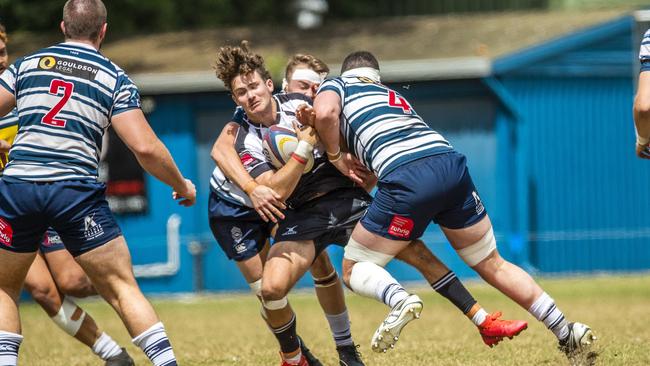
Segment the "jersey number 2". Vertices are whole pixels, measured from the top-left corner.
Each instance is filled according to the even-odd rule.
[[[70,98],[71,98],[74,86],[73,83],[58,79],[53,79],[50,84],[49,93],[58,96],[62,88],[63,94],[61,99],[42,119],[42,123],[48,125],[56,127],[64,128],[66,124],[66,120],[60,119],[55,118]]]
[[[412,109],[411,107],[406,100],[402,97],[397,95],[397,93],[392,90],[389,90],[388,97],[389,95],[389,100],[388,102],[389,106],[394,107],[401,108],[404,113],[407,114],[411,114]]]

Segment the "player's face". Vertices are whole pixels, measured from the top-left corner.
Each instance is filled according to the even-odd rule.
[[[271,79],[265,81],[257,71],[243,75],[239,75],[232,80],[231,84],[232,96],[237,105],[241,106],[249,117],[259,116],[260,115],[272,108],[272,100],[273,84]]]
[[[313,99],[315,96],[319,85],[306,80],[295,80],[288,76],[288,82],[286,92],[291,93],[298,93],[303,94]],[[297,65],[293,72],[298,69],[309,69],[308,65]]]
[[[0,41],[0,75],[8,66],[8,53],[6,45],[1,39]]]

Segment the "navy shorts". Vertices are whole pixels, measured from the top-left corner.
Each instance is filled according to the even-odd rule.
[[[302,241],[313,240],[317,257],[330,243],[342,246],[346,245],[353,229],[366,211],[372,199],[362,188],[355,188],[341,188],[333,191],[321,197],[312,200],[295,209],[286,210],[284,219],[280,221],[274,238],[275,242],[288,241]]]
[[[416,160],[395,169],[377,183],[378,189],[371,205],[361,222],[366,229],[381,236],[394,240],[413,240],[421,237],[428,224],[432,221],[446,228],[457,229],[471,226],[486,216],[486,211],[477,193],[466,165],[466,158],[458,152],[450,152]]]
[[[209,224],[212,232],[219,245],[229,259],[237,261],[242,261],[253,257],[261,251],[270,235],[271,228],[270,224],[263,221],[254,209],[227,201],[211,191],[209,198],[208,210]]]
[[[49,228],[45,234],[41,243],[40,248],[41,253],[48,253],[60,250],[64,250],[65,246],[61,238],[57,232],[50,228]]]
[[[113,216],[105,199],[105,185],[97,182],[79,181],[63,181],[43,183],[29,182],[8,182],[0,179],[0,248],[19,253],[35,252],[39,247],[48,228],[56,230],[68,251],[75,257],[106,243],[122,234]]]

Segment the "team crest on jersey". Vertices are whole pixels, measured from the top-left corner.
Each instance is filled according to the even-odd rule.
[[[10,247],[12,246],[13,230],[11,226],[7,221],[2,218],[0,218],[0,244]]]
[[[408,238],[411,234],[414,224],[413,220],[409,218],[400,216],[398,215],[394,215],[389,226],[388,231],[389,234],[398,238],[404,238],[404,239]]]
[[[39,61],[38,65],[41,70],[53,70],[63,74],[78,77],[89,80],[94,80],[99,70],[100,69],[88,63],[87,63],[72,59],[60,57],[48,56],[43,56]]]
[[[104,234],[103,229],[101,225],[95,222],[94,218],[94,214],[84,217],[84,235],[87,240],[90,240],[98,237]]]

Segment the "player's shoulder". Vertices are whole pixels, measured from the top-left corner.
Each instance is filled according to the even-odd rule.
[[[117,78],[125,74],[123,70],[116,64],[97,50],[90,46],[84,44],[69,42],[64,42],[43,48],[24,57],[24,61],[30,61],[38,68],[46,71],[57,68],[65,73],[65,71],[88,71],[95,74],[101,70],[113,77]]]
[[[279,93],[274,95],[274,98],[277,100],[280,110],[285,113],[294,114],[298,107],[302,105],[306,104],[311,106],[313,103],[312,99],[305,95],[300,93]]]

